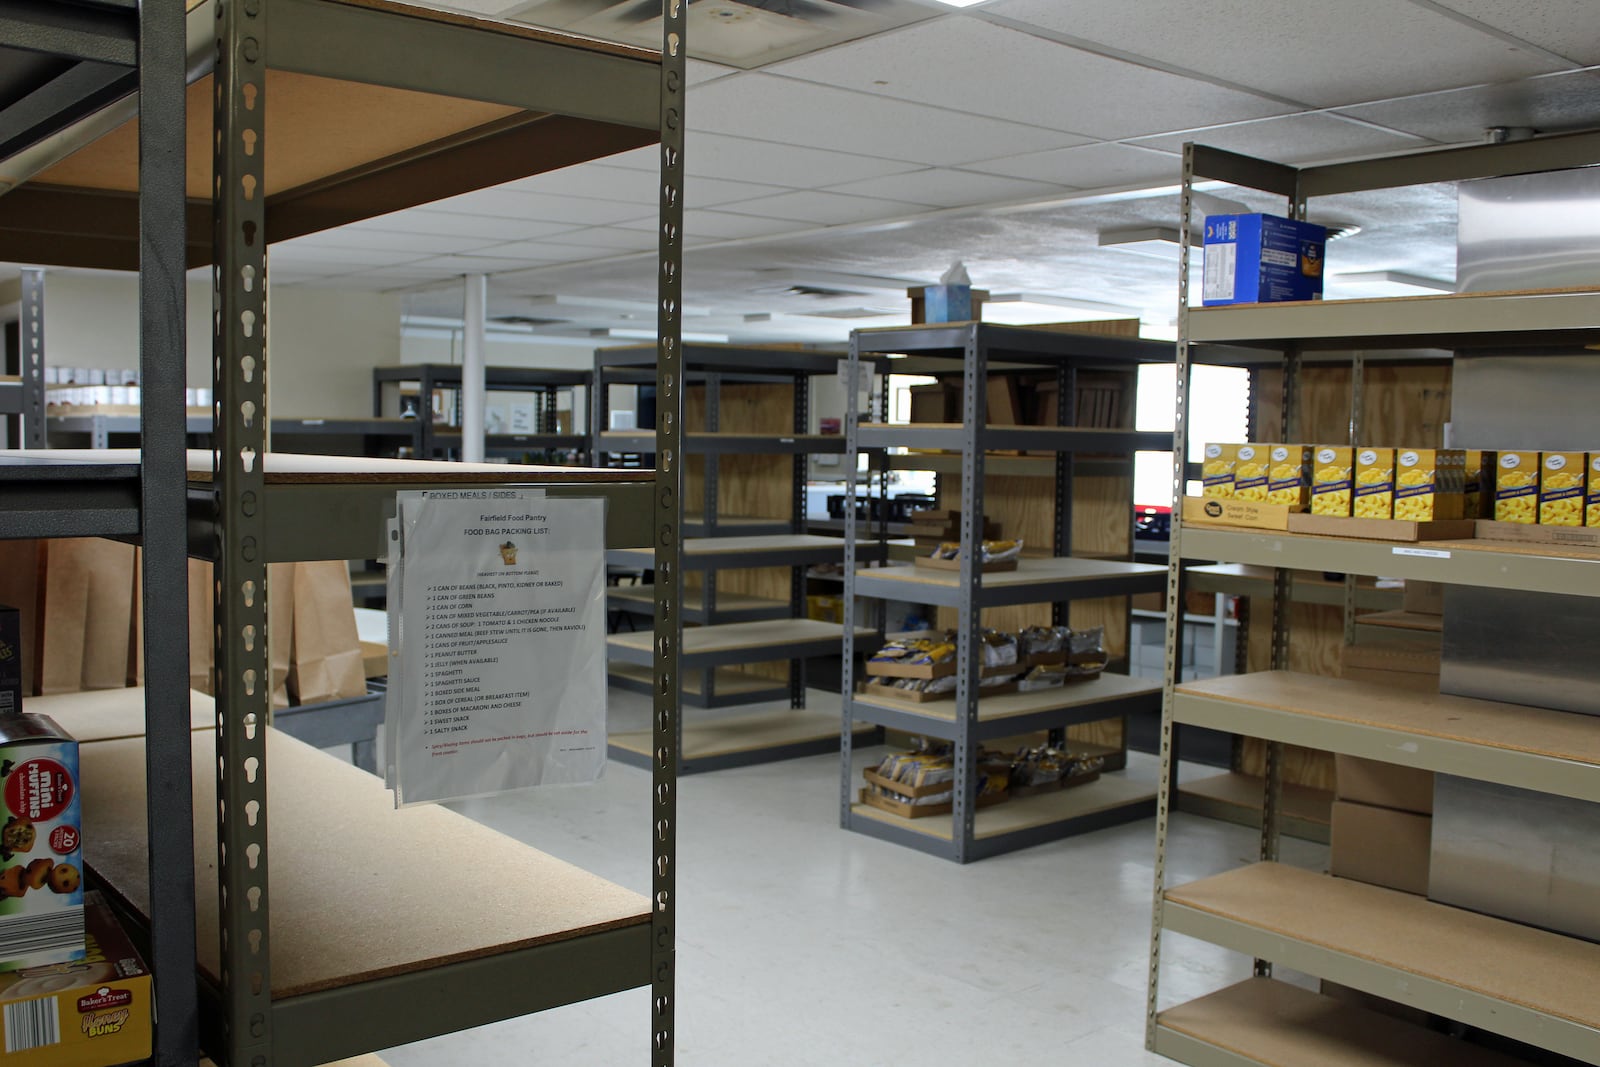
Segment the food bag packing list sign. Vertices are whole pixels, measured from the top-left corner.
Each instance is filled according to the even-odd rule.
[[[402,493],[399,504],[400,603],[391,602],[391,649],[402,684],[389,694],[390,776],[398,805],[455,799],[541,785],[592,782],[603,773],[606,736],[604,542],[605,502],[601,499],[553,499],[531,490],[490,489]]]

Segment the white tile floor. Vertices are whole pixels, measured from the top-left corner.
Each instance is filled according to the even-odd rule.
[[[923,1067],[991,1062],[1053,1062],[1111,1067],[1168,1063],[1142,1050],[1154,843],[1153,819],[962,866],[840,830],[838,759],[824,756],[686,777],[679,793],[677,1062],[698,1067],[881,1065],[909,1059]],[[597,786],[531,792],[460,804],[457,809],[489,826],[643,893],[648,887],[647,772],[613,763]],[[648,996],[643,989],[383,1052],[392,1067],[549,1063],[612,1065],[648,1063]],[[1175,820],[1168,880],[1182,883],[1253,859],[1258,835],[1246,829],[1180,815]],[[1249,960],[1176,936],[1167,939],[1162,1005],[1191,998],[1248,976]],[[642,698],[613,692],[613,728],[646,724]],[[1326,863],[1326,848],[1285,838],[1284,860],[1316,868]],[[1154,774],[1154,760],[1137,756],[1134,773]],[[813,692],[812,707],[827,708],[838,697]]]

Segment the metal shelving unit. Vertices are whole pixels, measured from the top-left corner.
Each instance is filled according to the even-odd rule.
[[[844,436],[809,434],[811,377],[837,373],[844,351],[775,347],[691,344],[684,349],[687,383],[705,390],[705,426],[685,433],[685,455],[704,457],[704,494],[699,516],[686,520],[683,567],[701,576],[701,587],[685,595],[683,619],[697,627],[687,636],[685,670],[695,680],[686,691],[687,700],[704,708],[725,708],[787,699],[790,710],[686,724],[681,769],[688,773],[834,751],[839,727],[832,716],[806,711],[806,657],[836,654],[846,627],[806,618],[805,570],[812,565],[844,561],[843,540],[806,533],[805,488],[809,455],[844,452]],[[734,454],[792,457],[792,493],[788,520],[720,514],[720,459]],[[651,355],[648,349],[621,347],[596,350],[589,424],[596,429],[594,449],[601,461],[654,453],[655,445],[651,430],[608,431],[610,386],[648,383],[642,369]],[[720,429],[724,385],[790,386],[793,392],[792,422],[788,432],[731,432]],[[788,600],[729,593],[718,588],[718,570],[786,567],[792,570]],[[634,634],[622,633],[610,638],[611,684],[641,691],[648,682],[636,670],[647,649]],[[641,615],[650,613],[650,584],[612,587],[609,600],[614,609]],[[625,762],[647,761],[651,752],[640,735],[614,735],[610,755]],[[754,678],[731,668],[786,659],[789,664],[788,681]],[[608,552],[608,564],[638,572],[649,570],[649,553],[637,550]],[[699,654],[688,654],[693,644],[704,646]],[[863,631],[864,642],[878,636]]]
[[[980,540],[988,453],[1000,449],[1049,450],[1054,456],[1019,458],[1049,464],[1055,480],[1054,545],[1049,559],[1022,559],[1016,571],[984,574],[968,550],[957,573],[902,566],[862,567],[855,524],[845,524],[845,603],[861,596],[954,608],[959,612],[956,693],[953,701],[915,704],[855,690],[853,635],[846,635],[840,800],[841,826],[962,863],[1146,816],[1154,810],[1155,789],[1114,772],[1085,787],[974,809],[978,751],[983,740],[1037,730],[1061,732],[1071,725],[1157,712],[1160,687],[1117,675],[1059,689],[980,697],[981,613],[985,607],[1050,602],[1056,624],[1064,624],[1071,600],[1155,591],[1163,585],[1164,569],[1155,565],[1072,557],[1072,487],[1077,453],[1114,453],[1129,471],[1134,451],[1169,449],[1169,435],[1075,426],[1078,370],[1125,369],[1172,359],[1171,343],[976,323],[959,323],[854,331],[851,342],[851,375],[859,374],[864,357],[889,357],[893,372],[961,374],[963,423],[895,425],[862,422],[854,389],[848,389],[846,469],[855,469],[859,452],[896,447],[942,449],[958,457],[914,454],[892,457],[904,467],[960,462],[962,544],[975,547]],[[857,721],[953,741],[957,757],[952,819],[904,820],[857,802],[852,734]],[[986,419],[986,392],[991,370],[1020,368],[1054,370],[1059,396],[1056,427],[992,426]],[[847,488],[846,515],[855,513],[856,486]],[[879,471],[889,465],[875,456]]]
[[[485,454],[499,456],[521,456],[529,453],[561,451],[587,452],[591,444],[588,433],[558,431],[558,399],[564,391],[573,399],[569,409],[575,419],[578,411],[587,409],[587,401],[578,402],[575,390],[589,390],[592,379],[588,372],[519,367],[486,367],[485,388],[490,392],[535,394],[537,399],[532,430],[486,434]],[[461,388],[463,367],[453,364],[422,364],[373,368],[373,416],[382,420],[395,405],[386,404],[385,388],[416,384],[420,403],[415,419],[400,420],[415,425],[414,455],[419,458],[450,458],[449,453],[459,454],[462,436],[459,427],[436,425],[431,400],[435,388]]]
[[[1590,942],[1459,909],[1412,895],[1283,866],[1277,862],[1279,834],[1292,815],[1281,777],[1282,745],[1288,743],[1563,796],[1600,801],[1600,741],[1588,716],[1456,695],[1407,692],[1369,683],[1291,673],[1286,668],[1291,569],[1391,576],[1486,589],[1600,598],[1600,553],[1578,547],[1470,541],[1397,545],[1392,542],[1186,526],[1174,514],[1168,577],[1169,598],[1185,585],[1188,560],[1221,560],[1205,581],[1264,583],[1260,568],[1272,568],[1274,670],[1184,684],[1177,679],[1177,628],[1168,620],[1146,1046],[1159,1053],[1195,1065],[1301,1062],[1364,1065],[1380,1050],[1385,1064],[1507,1064],[1498,1054],[1272,980],[1274,963],[1585,1062],[1600,1062],[1600,1014],[1587,991],[1600,967],[1600,950]],[[1191,144],[1185,151],[1176,445],[1186,445],[1187,371],[1199,356],[1195,340],[1256,347],[1285,367],[1282,440],[1292,440],[1301,353],[1357,352],[1390,345],[1536,355],[1579,351],[1600,341],[1600,291],[1575,289],[1190,309],[1187,287],[1194,185],[1216,179],[1285,196],[1293,217],[1303,217],[1309,196],[1585,165],[1600,161],[1600,135],[1582,134],[1297,170]],[[1268,741],[1259,863],[1179,887],[1166,885],[1169,818],[1175,799],[1178,725],[1209,727]],[[1164,931],[1197,937],[1255,958],[1255,978],[1208,997],[1162,1010],[1158,997]],[[1182,496],[1186,471],[1175,463],[1174,492]],[[1351,583],[1342,599],[1349,613],[1359,602]]]
[[[115,66],[111,90],[75,76],[21,89],[36,135],[0,146],[10,190],[0,200],[0,260],[141,271],[141,448],[0,454],[0,536],[138,536],[145,555],[146,712],[141,734],[85,744],[85,851],[91,867],[144,937],[157,978],[155,1065],[194,1065],[202,1042],[220,1064],[311,1064],[633,987],[650,988],[650,1062],[673,1063],[675,873],[681,474],[328,458],[267,452],[266,244],[658,141],[661,146],[658,402],[667,413],[657,449],[679,450],[685,8],[663,4],[663,51],[649,51],[383,0],[252,0],[248,2],[34,5],[33,18],[0,20],[0,55],[61,52],[84,74]],[[265,566],[270,561],[378,556],[397,489],[517,483],[610,500],[609,545],[653,545],[657,584],[649,897],[637,895],[502,839],[441,808],[399,814],[371,778],[270,729]],[[518,899],[481,923],[440,923],[408,873],[329,883],[352,848],[404,856],[424,842],[467,844],[461,862],[489,859]],[[184,456],[184,269],[214,265],[215,449]],[[185,615],[185,550],[217,562],[217,709],[206,729],[191,729]],[[185,129],[186,75],[201,79],[215,119]],[[387,127],[380,166],[341,130]],[[305,127],[263,142],[271,100]],[[422,131],[407,124],[408,104],[425,97],[441,121]],[[319,794],[347,817],[343,838],[307,800]],[[211,156],[214,176],[185,189],[186,165]],[[331,928],[353,935],[343,949],[309,920],[339,912]],[[531,921],[527,904],[563,895],[568,902]],[[268,151],[287,164],[276,187],[263,166]],[[284,843],[297,862],[272,864],[272,844]],[[42,398],[28,443],[43,444]],[[295,874],[309,860],[320,874],[308,883]],[[384,925],[362,934],[364,914]],[[195,865],[218,874],[195,883]]]

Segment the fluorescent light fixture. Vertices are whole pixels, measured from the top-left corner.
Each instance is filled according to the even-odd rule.
[[[1101,247],[1176,263],[1180,257],[1180,231],[1174,227],[1148,226],[1100,232],[1098,242]]]
[[[986,0],[937,0],[945,6],[956,8],[968,8],[984,2]]]
[[[1328,289],[1340,292],[1347,292],[1366,297],[1407,296],[1435,293],[1453,293],[1457,290],[1454,282],[1401,271],[1379,270],[1329,275]]]
[[[748,291],[757,293],[785,295],[832,295],[861,297],[876,292],[903,292],[916,283],[907,279],[822,270],[772,268],[755,271],[759,283]]]
[[[655,341],[657,337],[656,331],[648,329],[620,328],[599,328],[588,331],[591,338],[605,338]],[[709,343],[727,343],[730,339],[728,334],[700,333],[685,332],[681,335],[684,342]]]

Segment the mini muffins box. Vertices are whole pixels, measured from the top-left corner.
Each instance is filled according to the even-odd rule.
[[[1401,449],[1396,456],[1393,515],[1396,520],[1419,521],[1464,518],[1465,454],[1459,449]]]
[[[1535,525],[1538,517],[1538,500],[1540,453],[1536,451],[1500,451],[1497,457],[1494,486],[1494,506],[1493,517],[1496,521]]]
[[[1539,488],[1539,524],[1554,526],[1584,526],[1584,505],[1587,455],[1583,452],[1552,452],[1541,453]]]
[[[1288,507],[1295,512],[1305,512],[1309,506],[1311,497],[1311,476],[1312,450],[1310,446],[1287,444],[1264,445],[1268,452],[1268,483],[1267,502]]]
[[[1493,483],[1496,459],[1496,452],[1483,450],[1465,450],[1463,518],[1493,518]]]
[[[1591,527],[1600,527],[1600,451],[1590,452],[1590,461],[1588,465],[1587,485],[1585,501],[1586,505],[1585,524]]]
[[[88,893],[84,901],[85,953],[79,962],[44,966],[0,975],[0,1021],[7,1067],[101,1067],[144,1060],[150,1055],[152,1042],[152,994],[150,973],[98,893]]]
[[[24,714],[0,721],[0,861],[0,972],[72,962],[85,958],[80,815],[78,744],[47,716]]]
[[[23,652],[21,641],[21,617],[18,609],[0,603],[0,718],[20,714],[22,707],[22,674]]]
[[[1389,519],[1394,517],[1395,461],[1395,450],[1391,448],[1362,448],[1356,451],[1355,460],[1352,514],[1359,518]]]
[[[1319,446],[1314,453],[1311,493],[1311,514],[1345,517],[1351,516],[1354,449],[1344,446]]]
[[[1230,498],[1234,495],[1235,468],[1239,444],[1228,444],[1209,443],[1205,446],[1202,470],[1203,497]]]
[[[1241,444],[1236,447],[1235,456],[1233,498],[1256,503],[1264,502],[1268,499],[1269,446],[1256,444]]]

